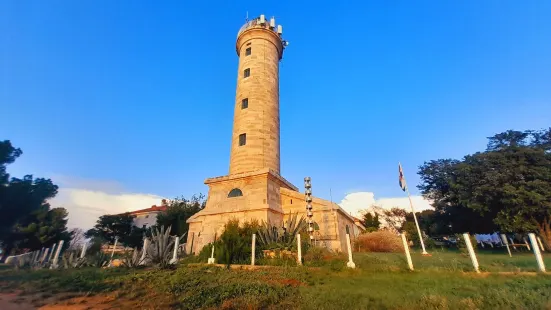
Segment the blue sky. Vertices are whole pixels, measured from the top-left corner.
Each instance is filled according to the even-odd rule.
[[[314,195],[329,199],[330,187],[335,202],[352,192],[374,192],[376,197],[403,197],[397,183],[397,162],[401,161],[412,192],[417,194],[417,167],[427,160],[462,156],[485,148],[486,137],[508,129],[536,129],[551,126],[551,3],[547,1],[360,1],[315,2],[266,1],[0,1],[0,139],[9,139],[25,153],[9,170],[16,177],[27,173],[42,176],[100,181],[120,186],[127,192],[152,194],[167,197],[208,192],[203,179],[227,174],[238,58],[235,53],[235,38],[248,10],[251,18],[260,14],[273,15],[284,28],[284,37],[290,42],[280,66],[281,136],[282,175],[301,188],[303,176],[311,175]]]

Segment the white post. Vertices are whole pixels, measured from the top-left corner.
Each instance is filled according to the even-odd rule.
[[[404,187],[406,188],[404,188],[407,193],[411,208],[415,223],[420,240],[420,242],[422,249],[422,255],[428,255],[427,251],[426,251],[424,243],[423,238],[417,219],[414,208],[409,190],[409,189],[406,182],[405,177],[402,172],[402,170],[401,163],[399,163],[400,176],[403,180],[405,182]]]
[[[509,238],[509,240],[512,246],[515,251],[518,251],[515,245],[514,246],[514,242],[512,238]]]
[[[208,264],[213,264],[215,263],[214,254],[214,243],[213,241],[212,247],[211,256],[208,260]]]
[[[144,238],[142,253],[142,255],[140,261],[140,265],[144,265],[146,263],[145,260],[146,259],[147,249],[149,245],[149,240],[148,238]]]
[[[56,247],[57,244],[54,244],[51,249],[51,251],[48,257],[48,262],[51,262],[53,258],[53,257]]]
[[[43,263],[46,259],[48,255],[50,248],[46,248],[44,252],[40,261],[40,263]]]
[[[537,235],[537,239],[539,246],[540,244],[541,251],[545,252],[543,251],[545,251],[545,247],[544,247],[540,237],[538,236]]]
[[[505,235],[506,234],[501,234],[501,238],[503,242],[503,243],[506,247],[509,255],[511,258],[512,256],[509,246],[507,239]]]
[[[38,257],[40,253],[37,251],[33,251],[31,256],[30,259],[30,263],[34,263],[35,262],[37,257]]]
[[[62,241],[59,241],[56,252],[54,256],[53,265],[52,267],[55,268],[57,268],[58,264],[58,261],[61,250],[64,243],[64,240],[60,240]]]
[[[537,263],[538,263],[539,271],[544,272],[546,271],[543,259],[541,253],[537,244],[536,238],[534,234],[535,233],[529,233],[529,237],[530,241],[532,244],[533,251],[536,257]]]
[[[256,234],[252,234],[252,242],[251,247],[252,251],[251,256],[251,266],[254,266],[255,264],[255,250],[256,238]]]
[[[300,234],[297,234],[297,265],[302,265],[302,255],[301,242],[301,238]]]
[[[43,246],[40,252],[39,257],[37,257],[37,262],[41,262],[42,260],[43,255],[45,251],[47,251],[47,249],[45,249]]]
[[[525,241],[526,246],[529,251],[531,250],[530,246],[526,239],[527,238],[523,238],[524,243]]]
[[[81,253],[80,258],[84,258],[86,253],[87,248],[87,244],[85,243],[83,243]]]
[[[351,246],[350,235],[348,232],[346,235],[347,244],[348,254],[349,260],[347,264],[347,267],[352,268],[352,269],[355,268],[355,265],[352,259],[352,251]]]
[[[413,271],[414,269],[411,258],[409,248],[406,237],[404,233],[401,233],[401,237],[403,242],[404,249],[407,260],[408,265],[409,269]]]
[[[472,263],[474,268],[477,273],[480,273],[479,268],[478,262],[472,245],[469,234],[468,233],[464,233],[463,235]]]
[[[114,255],[115,251],[118,241],[118,237],[116,237],[115,240],[111,255],[110,259],[112,260]]]
[[[110,258],[110,259],[109,263],[107,267],[112,267],[112,262],[116,246],[117,246],[118,241],[118,237],[115,237],[115,241],[114,244]]]
[[[177,253],[179,246],[180,239],[177,235],[175,238],[174,248],[173,255],[173,256],[170,262],[172,264],[176,264],[178,260],[177,257]]]

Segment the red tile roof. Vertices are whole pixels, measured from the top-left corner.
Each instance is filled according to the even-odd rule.
[[[136,214],[155,212],[159,212],[166,211],[167,207],[165,206],[157,206],[153,205],[152,207],[144,209],[133,211],[128,213],[135,215]]]

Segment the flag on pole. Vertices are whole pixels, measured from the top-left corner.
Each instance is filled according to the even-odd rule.
[[[402,190],[405,191],[407,190],[406,180],[405,180],[402,168],[401,163],[399,163],[399,184]]]

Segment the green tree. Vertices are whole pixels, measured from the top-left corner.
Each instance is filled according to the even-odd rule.
[[[20,235],[20,239],[18,247],[33,250],[38,250],[44,247],[49,247],[61,240],[65,240],[65,246],[68,248],[72,235],[67,229],[67,219],[68,213],[65,208],[54,208],[50,209],[48,205],[30,214],[26,219],[19,222],[16,226],[17,233]]]
[[[496,226],[506,232],[538,232],[549,246],[551,238],[551,128],[546,130],[521,132],[512,130],[490,137],[487,150],[466,156],[460,161],[446,161],[449,165],[444,169],[431,169],[435,163],[442,163],[442,160],[425,163],[419,171],[423,182],[419,187],[427,198],[435,198],[435,208],[445,210],[451,207],[463,211],[467,209],[477,213],[479,217],[468,218],[467,222],[476,223],[481,226],[465,231],[474,232],[488,231]]]
[[[376,212],[374,216],[371,212],[365,212],[367,213],[363,214],[362,221],[361,221],[365,228],[366,228],[366,232],[371,232],[376,231],[378,230],[380,226],[379,216]]]
[[[183,234],[188,232],[189,224],[186,222],[190,217],[204,208],[206,203],[204,195],[201,194],[197,195],[193,195],[189,200],[182,197],[176,198],[168,203],[166,211],[162,212],[157,215],[156,226],[172,227],[171,230],[171,235],[181,236]]]
[[[484,214],[467,207],[466,203],[462,200],[454,186],[458,173],[458,166],[461,162],[457,160],[449,159],[439,159],[426,162],[420,167],[419,174],[421,177],[421,183],[418,187],[425,198],[432,202],[432,205],[435,209],[433,216],[433,222],[437,227],[435,228],[436,234],[447,234],[468,232],[479,233],[491,233],[496,231],[497,227],[493,220],[494,218],[488,214]]]
[[[85,233],[86,238],[99,238],[109,243],[114,243],[116,238],[118,237],[118,242],[125,246],[132,247],[142,247],[143,236],[145,232],[144,229],[134,226],[134,216],[129,213],[123,213],[125,214],[109,215],[103,215],[97,220],[96,225]]]
[[[0,212],[2,215],[0,218],[0,240],[2,244],[4,253],[9,254],[18,243],[23,246],[25,237],[29,237],[20,229],[32,223],[32,214],[39,212],[47,212],[50,206],[46,201],[54,197],[57,193],[58,188],[50,179],[38,178],[34,179],[32,175],[26,175],[22,179],[16,178],[11,178],[7,172],[7,165],[13,163],[23,152],[19,149],[14,147],[9,140],[0,141]]]

